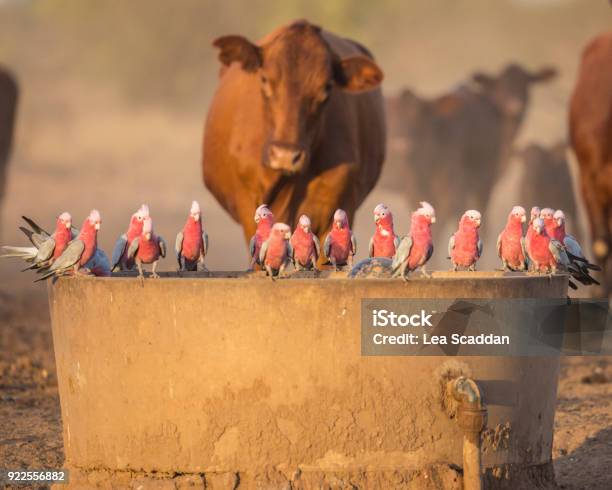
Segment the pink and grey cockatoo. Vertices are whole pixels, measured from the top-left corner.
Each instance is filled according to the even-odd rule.
[[[254,220],[256,224],[256,231],[250,241],[249,247],[249,251],[251,259],[249,266],[249,270],[253,270],[256,264],[262,265],[260,261],[260,251],[263,244],[269,237],[272,227],[274,224],[274,216],[271,210],[267,206],[266,204],[262,204],[255,210]]]
[[[191,207],[189,216],[182,230],[176,235],[175,248],[179,270],[196,271],[199,263],[203,270],[207,270],[203,262],[208,251],[208,235],[203,227],[200,205],[197,201],[193,201]]]
[[[481,224],[481,213],[475,210],[469,210],[465,212],[460,220],[458,230],[451,236],[448,246],[448,253],[453,265],[453,270],[456,271],[460,268],[466,268],[471,271],[475,271],[477,262],[482,255],[483,245],[479,235],[479,228]]]
[[[71,215],[67,212],[63,212],[58,216],[54,233],[50,234],[43,229],[31,219],[24,216],[22,217],[31,228],[20,227],[33,245],[32,247],[23,247],[3,246],[2,248],[6,253],[0,255],[0,257],[19,257],[32,264],[23,270],[44,268],[48,267],[53,261],[61,255],[70,241],[75,237],[77,232],[72,226],[72,220]]]
[[[597,265],[590,263],[586,258],[579,243],[575,237],[567,233],[565,228],[566,220],[563,210],[556,210],[553,216],[554,223],[553,234],[554,239],[562,244],[566,252],[571,265],[570,271],[575,279],[586,285],[595,284],[599,285],[599,282],[590,275],[589,270],[594,270],[598,271],[602,269]]]
[[[317,270],[316,263],[320,255],[320,244],[316,235],[311,232],[311,221],[307,215],[301,215],[299,219],[298,224],[290,240],[292,251],[292,260],[296,270],[309,269]]]
[[[434,208],[428,203],[423,201],[418,209],[412,213],[411,220],[410,229],[408,233],[401,241],[393,258],[392,266],[393,277],[399,276],[407,281],[407,273],[415,270],[420,267],[424,276],[429,277],[425,269],[426,264],[433,254],[434,248],[431,230],[431,226],[436,220]]]
[[[532,225],[534,220],[538,218],[540,214],[541,210],[538,206],[531,207],[529,224],[526,232],[525,239],[525,248],[528,257],[531,238],[535,232]]]
[[[514,206],[508,216],[506,226],[499,235],[497,241],[497,253],[502,261],[504,270],[515,271],[525,271],[527,267],[527,253],[525,247],[525,239],[523,236],[523,225],[526,221],[526,212],[524,208],[520,206]]]
[[[260,251],[259,261],[266,270],[269,277],[274,280],[274,276],[282,277],[285,269],[290,262],[293,254],[292,248],[290,243],[291,233],[291,229],[287,224],[281,223],[274,223],[267,240],[262,243]]]
[[[129,247],[135,238],[139,237],[142,233],[144,220],[150,215],[149,209],[147,205],[143,204],[131,217],[127,231],[118,238],[113,249],[111,264],[112,271],[123,270],[131,270],[134,266],[134,261],[128,258],[128,251]]]
[[[77,237],[68,244],[64,251],[51,265],[37,281],[43,280],[52,276],[59,276],[71,271],[78,274],[83,267],[90,261],[96,252],[97,248],[97,234],[100,228],[101,222],[101,217],[99,212],[94,209],[90,213],[84,222]]]
[[[560,243],[549,236],[547,232],[545,223],[542,218],[536,218],[531,225],[534,231],[531,238],[530,250],[528,251],[530,261],[533,265],[533,270],[537,272],[556,273],[560,266],[566,268],[569,264],[569,260]]]
[[[396,250],[399,245],[399,237],[395,234],[394,229],[393,216],[389,208],[385,204],[379,203],[374,209],[374,220],[376,228],[374,234],[371,238],[369,244],[369,257],[383,257],[392,258],[395,254]]]
[[[348,217],[345,211],[341,209],[337,209],[334,214],[333,219],[332,228],[326,237],[324,244],[324,255],[337,271],[339,266],[348,265],[352,268],[353,258],[356,253],[357,247],[356,239],[350,228]]]
[[[153,230],[153,223],[151,217],[147,216],[143,221],[142,231],[140,235],[132,240],[128,250],[128,259],[133,260],[137,267],[139,272],[138,278],[144,279],[142,264],[152,264],[151,278],[160,278],[156,271],[159,259],[165,257],[167,248],[166,243],[162,237],[155,234]]]

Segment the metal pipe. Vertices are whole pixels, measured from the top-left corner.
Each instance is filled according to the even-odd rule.
[[[456,418],[457,422],[464,433],[463,442],[463,489],[468,490],[482,490],[481,440],[481,433],[487,422],[487,410],[483,400],[481,391],[475,381],[464,376],[449,381],[449,386],[452,396],[458,403]]]

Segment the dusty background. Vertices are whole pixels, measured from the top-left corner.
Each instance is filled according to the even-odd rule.
[[[79,224],[92,206],[101,209],[103,220],[101,246],[109,251],[118,234],[124,231],[130,214],[143,202],[150,204],[158,232],[171,242],[183,222],[192,198],[201,202],[212,245],[208,265],[215,269],[237,269],[247,265],[241,233],[204,189],[200,174],[200,151],[203,120],[219,69],[210,42],[217,35],[238,32],[257,39],[278,24],[301,16],[369,45],[386,74],[385,93],[392,93],[407,85],[423,95],[436,95],[481,69],[496,72],[512,60],[531,68],[553,63],[561,73],[553,83],[535,88],[526,122],[519,137],[519,145],[535,142],[551,144],[566,136],[566,108],[581,50],[588,38],[612,26],[612,10],[606,0],[469,0],[351,2],[347,0],[278,2],[258,0],[205,1],[191,0],[172,1],[0,0],[0,62],[13,70],[22,86],[16,140],[0,222],[0,242],[15,244],[22,242],[16,228],[21,214],[28,214],[49,225],[60,211],[69,210]],[[0,432],[0,466],[55,467],[62,463],[60,420],[46,301],[42,287],[30,285],[30,277],[19,273],[19,264],[0,261]],[[606,471],[612,456],[612,384],[583,384],[581,378],[592,375],[599,360],[575,359],[565,364],[561,379],[555,455],[558,480],[569,488],[611,488],[612,478]],[[394,209],[398,232],[405,233],[409,212],[403,195],[378,187],[358,213],[356,226],[362,255],[371,232],[371,209],[382,200]],[[509,175],[497,188],[493,216],[504,213],[511,204],[515,178]],[[485,265],[495,263],[492,237],[485,244]],[[161,269],[175,267],[168,258]]]

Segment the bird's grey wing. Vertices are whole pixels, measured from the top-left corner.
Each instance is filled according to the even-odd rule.
[[[122,234],[116,242],[113,249],[111,261],[111,269],[115,269],[119,264],[120,260],[126,249],[127,245],[127,234]]]
[[[294,258],[294,251],[293,247],[289,241],[287,241],[287,255],[293,262]]]
[[[502,244],[502,234],[501,232],[498,236],[496,244],[497,255],[501,258],[502,254],[501,246]]]
[[[315,248],[317,259],[320,257],[321,250],[320,247],[320,242],[317,236],[313,234],[313,240]]]
[[[431,242],[428,248],[426,257],[425,262],[429,261],[429,260],[433,254],[434,250],[434,246],[433,242]]]
[[[400,237],[398,235],[394,235],[394,246],[396,250],[399,246],[401,241]]]
[[[55,248],[55,241],[53,238],[49,238],[43,242],[38,249],[38,252],[34,260],[35,263],[43,262],[51,258],[54,252]]]
[[[352,254],[355,255],[357,251],[357,243],[355,235],[351,232],[351,240]]]
[[[528,257],[526,249],[526,242],[525,237],[521,237],[520,241],[522,253],[524,258],[527,260]]]
[[[267,251],[268,245],[268,241],[266,240],[262,245],[260,251],[259,256],[259,260],[263,265]]]
[[[549,249],[556,261],[556,262],[565,266],[569,265],[569,260],[565,251],[562,245],[559,241],[555,240],[550,240]]]
[[[372,236],[369,241],[368,250],[368,257],[373,257],[374,253],[374,236]]]
[[[202,244],[203,248],[202,253],[204,256],[208,253],[209,245],[209,240],[208,235],[206,231],[203,231],[202,234]]]
[[[128,259],[133,259],[135,256],[138,250],[139,244],[139,237],[136,237],[131,243],[128,249],[127,256]]]
[[[477,243],[478,257],[481,257],[482,255],[483,247],[483,243],[482,239],[479,238],[478,242]]]
[[[454,234],[450,237],[448,245],[448,255],[450,258],[451,254],[451,253],[455,246],[455,238]]]
[[[166,257],[167,247],[166,241],[160,236],[158,236],[158,245],[161,257],[164,258]]]
[[[400,266],[408,257],[411,249],[413,245],[413,239],[409,236],[405,236],[400,242],[399,246],[397,247],[396,252],[393,258],[392,265],[392,270],[396,271]]]
[[[80,232],[77,228],[73,227],[71,227],[71,239],[73,239],[77,238]]]
[[[249,249],[250,257],[253,257],[255,253],[256,249],[256,239],[255,234],[251,239],[249,243]]]
[[[323,249],[325,257],[328,258],[330,254],[332,242],[331,233],[328,233],[328,234],[325,239]]]
[[[566,235],[565,239],[563,244],[565,245],[567,251],[572,255],[579,258],[584,258],[584,254],[578,241],[571,235]]]
[[[53,263],[49,269],[50,272],[61,271],[69,268],[75,265],[80,260],[86,245],[82,240],[76,239],[69,243],[64,251]]]
[[[175,243],[175,250],[177,258],[180,263],[180,259],[182,251],[182,247],[184,235],[182,231],[179,231],[176,236]]]

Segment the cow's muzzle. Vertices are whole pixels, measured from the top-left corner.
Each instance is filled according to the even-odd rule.
[[[266,163],[270,168],[291,174],[299,172],[302,170],[306,162],[306,151],[298,146],[281,143],[271,143],[268,147],[266,158]]]

